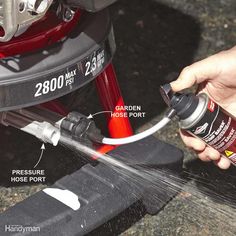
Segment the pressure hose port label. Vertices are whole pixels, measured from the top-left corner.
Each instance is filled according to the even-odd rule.
[[[11,183],[44,183],[46,182],[45,171],[46,170],[12,170],[11,174],[11,178],[10,179]]]

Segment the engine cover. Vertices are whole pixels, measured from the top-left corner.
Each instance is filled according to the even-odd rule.
[[[0,0],[0,26],[2,29],[2,34],[0,37],[0,42],[5,42],[10,40],[13,36],[17,36],[24,32],[32,23],[38,20],[44,16],[51,4],[52,4],[53,0]]]
[[[46,48],[34,52],[7,58],[0,60],[0,111],[12,110],[30,106],[46,102],[60,97],[74,91],[88,83],[98,76],[106,67],[110,63],[115,51],[115,44],[110,17],[106,9],[96,13],[85,13],[79,23],[67,37],[67,38]]]

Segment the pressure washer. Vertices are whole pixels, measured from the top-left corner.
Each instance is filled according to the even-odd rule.
[[[119,87],[112,61],[116,48],[113,28],[108,8],[116,0],[0,0],[0,123],[6,126],[11,126],[34,136],[44,142],[57,146],[61,138],[65,136],[79,143],[85,143],[101,153],[108,153],[118,160],[123,156],[131,164],[138,164],[151,166],[157,168],[166,168],[179,172],[182,167],[182,151],[153,137],[146,138],[164,126],[171,120],[172,112],[159,123],[147,131],[134,135],[129,119],[126,115],[117,117],[107,114],[107,126],[110,137],[104,137],[93,121],[87,115],[81,114],[76,111],[70,111],[67,106],[62,104],[61,100],[66,95],[76,91],[88,84],[95,84],[103,109],[115,113],[125,114],[125,110],[116,109],[126,106]],[[52,187],[73,192],[80,202],[79,208],[71,209],[41,191],[0,214],[1,225],[34,225],[40,227],[40,235],[64,235],[82,235],[91,231],[108,221],[137,202],[142,202],[147,212],[154,215],[163,207],[163,203],[149,199],[152,193],[148,186],[130,186],[121,175],[100,162],[96,165],[87,164],[72,174],[59,179]],[[166,202],[170,200],[172,196],[166,194]],[[5,235],[3,230],[0,234]]]

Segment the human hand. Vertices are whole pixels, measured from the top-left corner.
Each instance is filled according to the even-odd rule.
[[[184,89],[189,88],[195,84],[199,84],[198,92],[205,92],[212,99],[224,109],[236,117],[236,47],[232,48],[232,49],[218,53],[205,59],[195,63],[185,68],[181,73],[177,80],[171,83],[171,86],[174,92],[177,92]],[[186,145],[190,148],[194,149],[197,153],[200,159],[204,161],[209,161],[213,160],[220,168],[225,169],[229,168],[231,162],[225,157],[221,156],[219,152],[212,148],[208,146],[202,141],[193,137],[185,131],[181,130],[180,132],[182,139]]]

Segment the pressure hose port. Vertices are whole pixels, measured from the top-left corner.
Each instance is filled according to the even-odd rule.
[[[0,113],[0,123],[6,126],[11,126],[16,128],[24,132],[32,135],[46,143],[50,143],[54,146],[58,146],[57,145],[60,139],[60,130],[56,127],[54,126],[56,121],[60,120],[61,118],[57,115],[56,114],[41,108],[29,108],[27,109],[23,109],[14,111],[4,112]]]
[[[99,129],[96,128],[94,121],[83,115],[77,112],[71,112],[65,117],[40,107],[31,107],[27,108],[13,111],[4,112],[0,113],[0,123],[6,126],[11,126],[32,135],[46,143],[49,143],[57,146],[62,136],[68,137],[72,140],[83,143],[87,145],[92,146],[96,143],[101,143],[103,138],[101,134]]]

